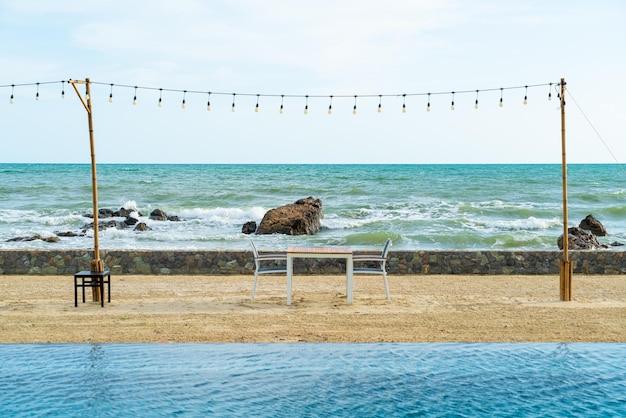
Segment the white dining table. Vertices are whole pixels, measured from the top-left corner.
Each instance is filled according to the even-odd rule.
[[[346,288],[347,304],[352,304],[353,298],[353,254],[352,250],[346,247],[325,247],[303,246],[288,247],[287,254],[287,305],[291,305],[293,274],[293,260],[296,258],[333,258],[346,260]]]

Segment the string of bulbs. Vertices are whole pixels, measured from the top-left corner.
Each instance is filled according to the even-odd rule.
[[[309,114],[309,99],[320,99],[327,98],[329,102],[327,112],[330,116],[333,112],[333,100],[342,99],[354,99],[352,113],[357,115],[357,99],[362,98],[378,98],[378,105],[376,109],[378,113],[382,113],[382,100],[387,97],[402,98],[401,113],[407,113],[407,98],[421,96],[426,97],[426,111],[431,112],[431,96],[449,95],[451,97],[450,110],[455,110],[455,96],[462,94],[475,94],[474,109],[479,109],[479,94],[489,92],[500,92],[498,107],[504,107],[504,92],[510,90],[524,90],[522,105],[528,105],[528,89],[548,88],[547,97],[550,101],[552,97],[552,89],[560,86],[560,82],[556,82],[517,86],[469,90],[445,91],[421,93],[386,94],[325,95],[277,94],[242,93],[232,93],[181,89],[161,88],[123,84],[119,84],[90,81],[91,85],[109,86],[108,102],[113,103],[113,97],[114,88],[129,89],[134,91],[132,105],[136,105],[138,101],[138,92],[142,90],[149,91],[158,91],[159,95],[157,103],[160,108],[164,104],[163,93],[177,93],[182,95],[181,109],[185,109],[187,105],[187,95],[207,95],[206,111],[211,111],[211,96],[232,96],[231,112],[236,112],[236,97],[256,97],[255,113],[260,111],[260,99],[265,97],[280,98],[279,114],[284,114],[284,98],[295,98],[304,100],[304,114]],[[0,88],[11,88],[11,93],[9,101],[12,105],[15,100],[15,88],[35,87],[35,99],[40,100],[40,86],[55,84],[60,84],[62,98],[65,98],[65,84],[70,82],[68,80],[0,85]],[[556,89],[556,94],[560,99],[560,95]]]

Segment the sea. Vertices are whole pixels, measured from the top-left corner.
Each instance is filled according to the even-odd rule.
[[[130,228],[109,228],[99,232],[100,249],[193,250],[248,250],[250,236],[241,232],[243,224],[252,220],[259,224],[267,210],[311,196],[322,201],[324,215],[321,232],[309,236],[253,235],[261,249],[283,249],[289,245],[339,245],[359,249],[377,248],[391,237],[394,250],[557,250],[557,239],[563,232],[563,172],[561,164],[438,164],[434,165],[374,164],[223,164],[100,164],[96,167],[98,207],[115,211],[123,207],[133,211],[132,216],[151,229],[140,232]],[[0,249],[93,249],[92,219],[85,216],[93,213],[92,168],[90,164],[0,164]],[[626,173],[620,164],[569,164],[567,168],[568,226],[576,226],[590,213],[605,226],[609,236],[598,238],[601,243],[626,243]],[[159,221],[148,219],[153,209],[161,209],[179,221]],[[37,236],[46,238],[68,233],[56,242],[27,239]],[[126,218],[111,218],[120,223]]]

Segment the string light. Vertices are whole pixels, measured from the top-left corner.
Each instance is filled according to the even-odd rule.
[[[183,92],[183,97],[181,107],[183,109],[187,108],[186,107],[186,95],[187,91],[185,89]]]
[[[550,101],[552,98],[552,93],[551,95],[552,87],[553,83],[549,83],[549,89],[548,100]]]
[[[382,113],[382,97],[402,97],[402,112],[407,113],[407,100],[412,96],[427,96],[427,102],[426,111],[430,111],[432,106],[431,95],[453,95],[450,104],[451,109],[456,106],[456,94],[475,94],[474,108],[478,109],[479,93],[484,92],[490,92],[500,90],[499,108],[504,106],[503,94],[505,90],[524,89],[523,104],[527,106],[529,89],[544,86],[548,86],[548,100],[552,99],[553,94],[552,90],[555,85],[561,85],[554,82],[549,83],[494,88],[477,90],[462,90],[422,93],[386,94],[364,94],[342,95],[319,95],[263,94],[216,92],[208,92],[207,111],[211,111],[211,94],[233,95],[233,105],[236,104],[236,95],[251,96],[256,96],[255,113],[260,109],[260,96],[271,97],[280,97],[281,101],[282,112],[284,113],[284,99],[289,98],[305,98],[304,112],[308,115],[309,105],[309,98],[330,98],[328,113],[332,114],[333,101],[338,98],[343,99],[353,99],[353,113],[358,112],[358,99],[364,97],[378,97],[379,101],[376,111]],[[124,88],[134,89],[133,105],[137,105],[137,99],[140,89],[159,91],[159,106],[162,106],[163,98],[163,92],[177,92],[183,96],[184,108],[186,108],[187,94],[207,94],[207,91],[159,88],[135,85],[129,85],[97,82],[91,81],[91,86],[107,86],[109,92],[108,99],[112,104],[113,94],[113,89]],[[10,102],[14,103],[16,87],[29,86],[37,87],[35,98],[39,99],[43,93],[41,87],[47,84],[57,83],[60,81],[49,81],[32,83],[0,85],[0,88],[11,88],[11,95]],[[65,98],[65,91],[64,86],[67,81],[61,81],[61,97]],[[555,97],[560,95],[556,92]]]
[[[236,108],[235,110],[235,98],[236,94],[234,93],[231,95],[233,96],[233,100],[231,110],[231,112],[235,112]]]
[[[283,108],[284,110],[283,103],[284,95],[281,95],[281,102],[280,106],[279,113],[280,114],[282,115],[284,111]]]
[[[525,94],[523,102],[523,105],[527,105],[528,103],[527,96],[528,86],[525,86]]]

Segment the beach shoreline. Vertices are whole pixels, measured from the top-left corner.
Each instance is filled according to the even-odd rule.
[[[99,302],[93,302],[88,288],[85,303],[80,298],[75,308],[72,276],[49,276],[3,275],[0,279],[0,343],[134,343],[221,342],[626,342],[626,278],[618,275],[575,275],[573,279],[573,301],[559,301],[559,277],[550,275],[498,276],[466,275],[389,275],[392,304],[387,304],[381,278],[372,276],[355,277],[353,305],[346,305],[345,275],[296,275],[294,279],[293,304],[286,306],[285,276],[264,276],[259,279],[255,302],[250,302],[252,275],[211,276],[207,275],[122,275],[112,276],[111,301],[101,308]]]

